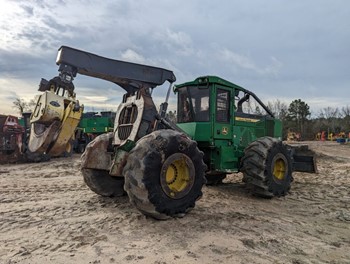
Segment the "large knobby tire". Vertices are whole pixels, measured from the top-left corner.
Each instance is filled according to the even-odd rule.
[[[292,165],[290,155],[287,148],[280,140],[269,137],[264,137],[251,143],[245,150],[245,154],[241,161],[241,170],[243,173],[243,180],[246,184],[247,188],[255,195],[262,197],[270,198],[276,196],[278,197],[286,195],[290,189],[291,183],[293,181],[292,172]]]
[[[108,170],[105,169],[89,168],[89,160],[93,159],[94,163],[99,162],[97,163],[101,164],[105,163],[107,159],[108,153],[107,153],[109,144],[113,137],[113,133],[108,133],[97,136],[94,141],[90,142],[82,156],[81,171],[85,182],[92,191],[102,196],[112,197],[113,196],[121,196],[125,193],[124,190],[124,177],[119,177],[111,176]],[[105,165],[104,167],[109,167]]]
[[[221,173],[219,174],[206,174],[206,176],[205,176],[207,181],[206,184],[207,185],[213,186],[222,184],[223,179],[225,179],[227,174],[225,173]]]
[[[91,169],[85,168],[81,169],[85,182],[92,191],[102,196],[111,197],[116,197],[121,196],[125,193],[124,190],[124,178],[120,177],[114,177],[109,175],[108,171],[104,170]]]
[[[77,153],[83,153],[85,151],[86,145],[85,143],[82,143],[78,145],[78,149]]]
[[[167,219],[171,217],[179,217],[183,216],[195,206],[195,202],[202,196],[202,186],[206,183],[205,174],[206,166],[203,161],[203,153],[197,147],[196,142],[188,138],[185,134],[172,130],[158,130],[140,139],[129,155],[127,163],[123,171],[125,178],[125,184],[124,188],[128,195],[131,203],[144,214],[159,219]]]

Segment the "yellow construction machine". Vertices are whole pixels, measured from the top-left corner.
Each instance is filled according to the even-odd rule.
[[[301,136],[300,133],[295,132],[293,131],[289,131],[287,135],[287,141],[299,141],[301,140]]]
[[[38,89],[43,93],[36,96],[36,105],[33,113],[23,113],[24,128],[20,126],[16,117],[0,115],[0,164],[5,163],[23,161],[33,161],[35,162],[47,160],[54,157],[70,155],[73,150],[73,143],[75,131],[82,116],[83,111],[83,107],[76,98],[72,81],[76,74],[76,72],[65,65],[60,65],[59,70],[59,76],[55,77],[49,81],[42,78]]]
[[[29,161],[31,155],[37,156],[41,154],[48,155],[51,157],[55,157],[71,153],[73,148],[72,143],[75,130],[81,118],[83,111],[83,107],[76,98],[74,90],[74,86],[71,81],[76,76],[71,70],[67,73],[67,69],[60,67],[60,75],[54,78],[49,81],[42,79],[38,90],[44,92],[36,97],[36,106],[30,117],[30,133],[28,141],[28,151]]]

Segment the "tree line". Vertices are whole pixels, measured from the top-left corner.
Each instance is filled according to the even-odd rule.
[[[36,105],[36,103],[34,99],[32,99],[28,102],[23,99],[19,98],[16,98],[14,102],[13,100],[13,108],[18,112],[20,116],[22,116],[24,112],[31,112],[34,108]]]
[[[338,134],[342,132],[346,133],[346,134],[350,132],[350,107],[349,105],[341,107],[324,107],[311,117],[310,108],[308,104],[300,99],[296,99],[288,105],[280,100],[276,100],[272,102],[268,102],[268,108],[274,113],[275,117],[281,119],[283,126],[283,137],[286,138],[288,131],[293,132],[300,133],[302,139],[307,140],[315,139],[316,134],[324,131],[328,133]]]

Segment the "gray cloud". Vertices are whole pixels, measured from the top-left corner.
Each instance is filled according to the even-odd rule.
[[[34,94],[41,77],[50,78],[57,74],[55,59],[57,50],[62,44],[92,52],[107,57],[132,61],[166,68],[174,71],[179,83],[193,79],[201,75],[218,75],[253,91],[266,101],[280,98],[289,103],[292,99],[301,98],[310,104],[312,108],[323,107],[325,102],[341,106],[347,103],[343,96],[347,91],[350,79],[348,72],[350,62],[346,56],[350,45],[350,32],[347,28],[349,23],[350,11],[350,2],[343,0],[327,1],[323,0],[297,1],[283,1],[275,0],[267,1],[251,0],[243,2],[239,1],[223,1],[219,4],[209,1],[136,1],[70,1],[49,0],[45,1],[4,1],[10,6],[8,13],[0,11],[0,61],[0,85],[13,82],[13,78],[21,80],[24,87],[10,87],[20,94]],[[88,104],[100,105],[102,101],[92,100],[99,94],[108,93],[108,98],[104,103],[118,104],[122,91],[113,84],[78,75],[75,82],[77,95],[87,99]],[[159,98],[165,95],[166,88],[159,88]],[[332,96],[328,96],[331,88]],[[0,112],[6,110],[0,107]]]

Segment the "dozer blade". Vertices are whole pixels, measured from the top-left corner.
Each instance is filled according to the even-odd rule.
[[[318,173],[317,168],[316,157],[315,152],[309,149],[307,145],[288,145],[291,149],[292,159],[293,157],[293,162],[292,167],[293,165],[293,171],[305,172],[310,173]]]
[[[31,152],[44,153],[45,153],[57,134],[57,132],[62,122],[58,121],[54,121],[50,126],[46,127],[44,124],[40,123],[32,123],[31,128],[30,138],[28,143],[28,147]]]

